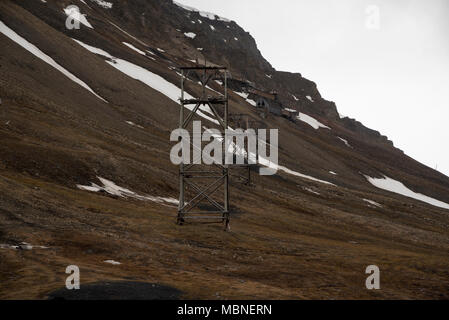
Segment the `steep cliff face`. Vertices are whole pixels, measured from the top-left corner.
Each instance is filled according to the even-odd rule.
[[[271,65],[262,55],[257,46],[255,39],[235,22],[219,16],[182,5],[177,2],[153,0],[149,1],[138,1],[131,3],[127,1],[116,1],[111,12],[122,18],[121,22],[138,31],[139,35],[150,40],[159,39],[161,46],[172,48],[169,52],[177,55],[186,56],[193,60],[204,61],[229,67],[235,78],[252,81],[258,88],[268,91],[276,90],[280,100],[286,105],[310,113],[324,117],[332,121],[339,121],[342,126],[358,135],[364,140],[392,146],[392,142],[386,137],[366,127],[361,123],[353,119],[347,118],[341,121],[335,103],[327,100],[322,97],[315,82],[304,78],[301,74],[275,70]]]
[[[288,107],[303,111],[336,122],[367,142],[379,143],[392,146],[392,142],[375,131],[365,127],[362,123],[350,118],[340,120],[336,104],[323,98],[320,93],[315,82],[304,78],[301,74],[275,70],[271,65],[262,55],[257,46],[255,39],[235,22],[211,13],[204,12],[184,6],[176,2],[161,0],[148,0],[127,1],[118,0],[107,2],[112,4],[110,8],[93,1],[83,2],[75,2],[87,16],[90,20],[100,25],[103,33],[110,32],[111,24],[118,26],[131,32],[141,45],[150,45],[155,53],[159,53],[155,49],[159,47],[164,49],[170,55],[186,60],[205,62],[225,66],[229,68],[233,77],[237,79],[249,81],[259,88],[266,91],[277,91],[279,99]],[[58,1],[57,7],[51,6],[39,1],[27,1],[20,4],[32,12],[45,16],[47,22],[54,28],[62,32],[68,32],[61,20],[62,9],[73,4],[70,0]],[[179,60],[173,59],[175,64],[183,64]],[[68,34],[76,34],[73,30]],[[109,42],[104,44],[110,46]]]

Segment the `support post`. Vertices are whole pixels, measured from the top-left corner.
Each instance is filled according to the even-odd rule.
[[[225,165],[224,170],[225,179],[224,186],[224,211],[225,225],[225,229],[228,230],[229,228],[230,219],[229,210],[229,165],[228,165],[224,162],[223,161],[224,167]],[[225,133],[228,128],[228,103],[227,80],[227,72],[225,70],[224,80],[225,78],[224,85],[225,89],[224,96],[225,94],[224,119],[224,131]],[[222,156],[226,157],[226,149]],[[226,148],[226,144],[224,144],[224,148]],[[223,137],[225,136],[223,133]]]
[[[184,163],[180,163],[179,173],[180,193],[179,197],[178,216],[177,220],[177,224],[181,225],[184,221],[183,216],[182,209],[185,205],[184,190]],[[179,124],[179,128],[183,128],[184,118],[184,106],[182,101],[184,100],[184,70],[181,70],[181,90],[180,111]]]

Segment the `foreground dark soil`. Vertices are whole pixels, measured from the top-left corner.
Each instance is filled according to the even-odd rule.
[[[55,291],[50,294],[49,299],[54,300],[175,300],[179,297],[180,293],[179,291],[173,288],[156,284],[142,282],[124,281],[114,281],[112,282],[103,282],[91,283],[83,286],[82,291],[80,286],[79,290],[67,290],[65,287]]]

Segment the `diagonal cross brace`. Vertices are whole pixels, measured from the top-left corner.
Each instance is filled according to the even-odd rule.
[[[218,209],[222,211],[225,211],[224,207],[219,204],[219,203],[210,197],[216,190],[216,189],[209,193],[209,195],[206,193],[204,193],[205,199],[206,197],[208,201]],[[197,185],[190,181],[186,180],[187,184],[193,187],[196,191],[200,192],[202,191],[200,187],[197,186]],[[192,206],[192,208],[194,207],[202,201],[202,199],[200,200]],[[190,208],[189,212],[191,210]]]

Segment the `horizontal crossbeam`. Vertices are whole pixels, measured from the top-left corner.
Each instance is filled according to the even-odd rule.
[[[180,70],[227,70],[227,68],[225,67],[218,67],[208,66],[210,67],[204,66],[197,66],[193,67],[179,67]]]
[[[225,218],[221,216],[196,216],[188,215],[190,216],[185,216],[184,219],[215,219],[223,221]],[[212,212],[208,212],[208,214],[214,213]],[[191,212],[190,214],[192,214]]]
[[[181,104],[186,105],[194,105],[198,104],[200,105],[219,104],[226,104],[227,100],[223,99],[216,98],[212,98],[210,99],[187,99],[181,100]]]

